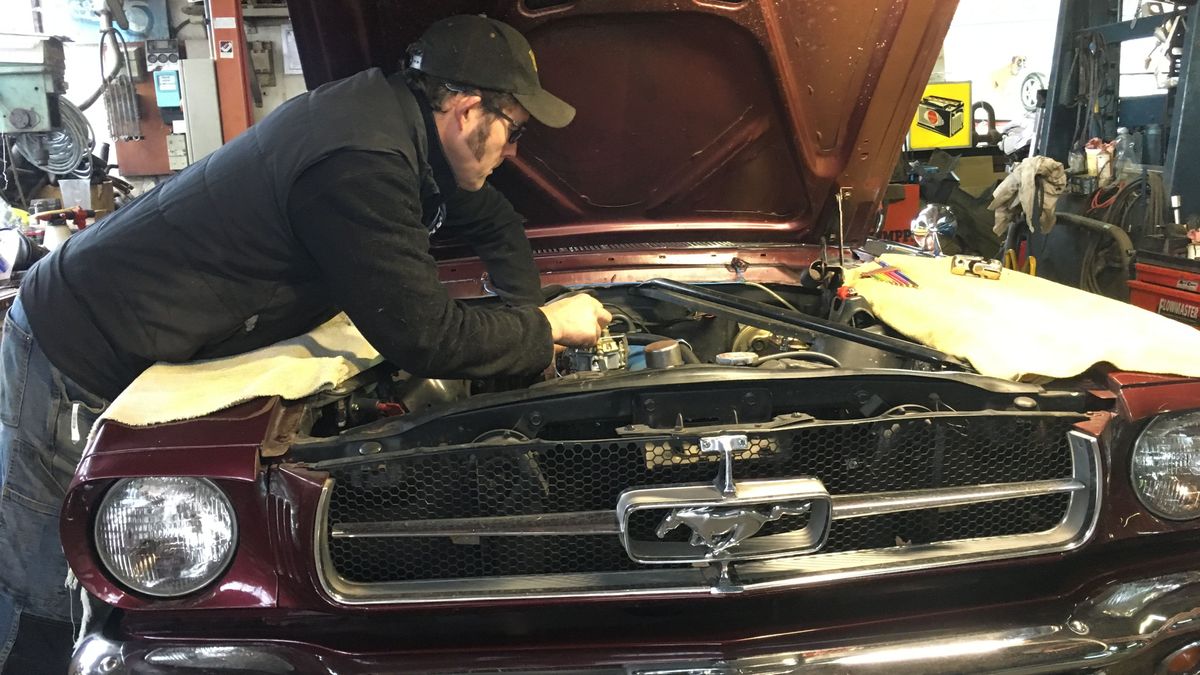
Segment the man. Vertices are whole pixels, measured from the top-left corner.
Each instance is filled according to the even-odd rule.
[[[540,87],[531,48],[518,32],[501,22],[463,15],[434,24],[411,49],[407,78],[369,70],[294,98],[226,146],[69,241],[30,271],[7,320],[0,355],[4,378],[0,399],[0,661],[10,673],[50,670],[47,651],[69,651],[69,599],[62,585],[66,571],[57,536],[58,510],[94,418],[140,372],[156,361],[179,362],[241,353],[300,334],[344,310],[375,348],[403,369],[420,376],[467,378],[539,372],[551,363],[554,345],[593,345],[611,317],[594,299],[582,294],[541,307],[540,285],[519,215],[485,180],[515,149],[530,116],[553,128],[568,125],[575,110]],[[504,306],[479,308],[452,301],[438,281],[428,237],[442,231],[468,240],[485,263]]]

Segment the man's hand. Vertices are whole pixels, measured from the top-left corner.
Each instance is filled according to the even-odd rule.
[[[545,315],[551,326],[554,343],[574,347],[583,347],[595,345],[601,335],[603,328],[611,322],[612,316],[594,297],[584,294],[579,294],[567,298],[554,301],[540,308]]]

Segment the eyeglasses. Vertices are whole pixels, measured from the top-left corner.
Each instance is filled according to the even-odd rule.
[[[517,143],[526,130],[528,125],[517,124],[515,120],[500,110],[492,107],[484,107],[484,110],[500,117],[507,122],[508,130],[507,143],[512,144]],[[471,89],[454,84],[448,83],[443,83],[443,87],[449,91],[455,93],[481,95],[478,89]]]
[[[498,116],[507,122],[508,129],[507,144],[516,144],[526,130],[528,125],[517,124],[510,116],[499,110],[487,110]]]

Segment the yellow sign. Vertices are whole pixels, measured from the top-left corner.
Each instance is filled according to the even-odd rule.
[[[963,148],[971,147],[972,128],[971,99],[971,82],[949,82],[945,83],[931,83],[926,86],[910,128],[909,138],[910,148],[915,150]]]

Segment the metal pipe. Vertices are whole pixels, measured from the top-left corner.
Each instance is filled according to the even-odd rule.
[[[1127,270],[1131,267],[1135,246],[1127,233],[1121,227],[1103,221],[1073,213],[1060,212],[1055,215],[1059,221],[1109,236],[1115,240],[1120,250],[1122,268]]]

